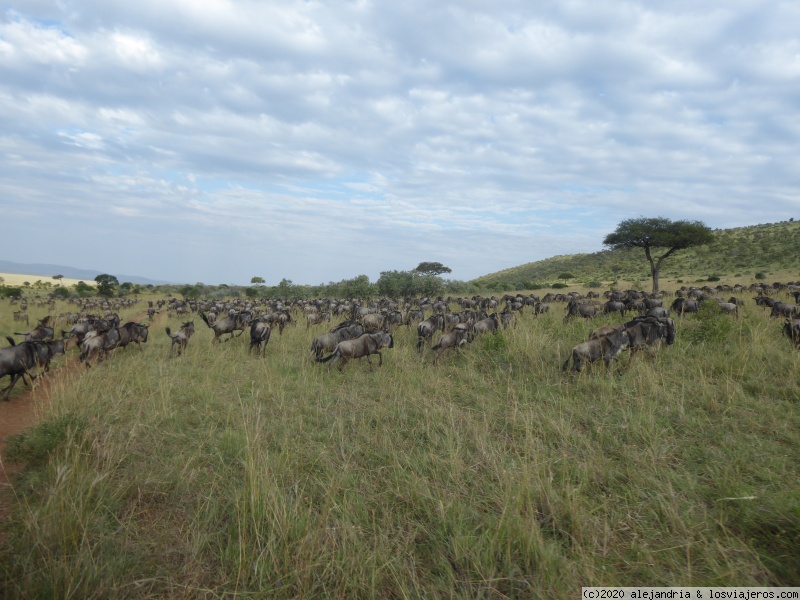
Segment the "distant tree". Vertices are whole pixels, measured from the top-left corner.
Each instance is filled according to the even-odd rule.
[[[563,279],[565,284],[566,284],[568,279],[574,278],[573,274],[568,272],[564,272],[558,275],[558,279]]]
[[[5,280],[3,277],[0,277],[0,287],[4,286]]]
[[[21,298],[22,296],[22,289],[18,287],[3,287],[0,294],[0,297],[4,297]]]
[[[618,284],[619,279],[619,275],[622,270],[621,266],[617,264],[611,266],[611,270],[614,276],[614,286],[616,287]]]
[[[60,285],[60,280],[63,279],[64,276],[61,274],[56,274],[58,275],[53,275],[52,278],[53,279],[57,280],[59,283]]]
[[[183,299],[196,298],[198,295],[198,289],[196,286],[186,285],[181,287],[178,291],[185,298]]]
[[[97,293],[104,297],[113,297],[116,293],[119,282],[115,276],[107,274],[101,274],[94,278],[97,283]]]
[[[96,289],[82,281],[79,281],[75,286],[75,290],[78,295],[83,297],[92,294]]]
[[[714,238],[712,230],[700,221],[673,221],[663,217],[630,219],[622,221],[612,233],[606,236],[603,243],[613,249],[630,248],[643,248],[650,267],[654,292],[659,292],[659,272],[664,260],[677,251],[691,247],[704,245],[712,242]],[[667,250],[659,256],[654,256],[652,251],[659,248]]]
[[[54,298],[67,299],[70,295],[69,291],[66,287],[60,286],[54,290],[52,294]]]
[[[265,284],[265,279],[259,276],[255,276],[251,278],[251,283],[254,284]]]
[[[259,293],[259,289],[256,287],[253,286],[245,288],[245,295],[249,298],[253,298],[257,297]]]
[[[440,275],[444,273],[450,273],[453,271],[439,262],[422,262],[413,270],[422,274],[433,275]]]

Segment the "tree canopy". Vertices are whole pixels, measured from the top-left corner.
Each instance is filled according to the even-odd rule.
[[[453,271],[448,267],[444,266],[441,262],[421,262],[413,271],[429,275],[440,275],[444,273],[450,273]]]
[[[254,284],[263,284],[265,283],[265,279],[259,276],[255,276],[251,278],[251,283]]]
[[[101,274],[94,278],[97,283],[97,293],[102,296],[107,297],[111,297],[115,295],[117,290],[117,286],[119,286],[119,281],[115,276],[108,274]]]
[[[714,239],[712,230],[700,221],[689,221],[685,220],[673,221],[663,217],[649,218],[628,219],[620,222],[615,231],[607,235],[603,243],[613,249],[630,248],[642,248],[650,265],[653,282],[653,292],[657,292],[659,271],[664,260],[678,250],[710,243]],[[661,256],[654,256],[652,251],[658,248],[667,249]]]

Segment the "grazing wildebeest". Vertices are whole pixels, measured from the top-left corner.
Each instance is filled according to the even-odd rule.
[[[473,339],[478,335],[484,333],[493,333],[497,331],[500,326],[500,322],[497,313],[493,313],[486,318],[478,321],[472,326],[472,335]]]
[[[537,302],[534,306],[534,315],[537,316],[543,314],[548,313],[550,309],[550,305],[542,302]]]
[[[169,327],[166,327],[166,333],[172,340],[170,356],[172,356],[175,345],[178,344],[178,356],[180,356],[187,346],[189,338],[194,334],[195,330],[193,321],[183,323],[182,327],[173,335]]]
[[[728,302],[718,302],[719,306],[722,312],[726,314],[733,314],[738,320],[739,316],[739,307],[737,304]]]
[[[567,323],[571,317],[582,317],[586,319],[593,319],[599,312],[599,307],[592,304],[582,303],[573,298],[567,305],[566,309],[567,313],[562,322]]]
[[[610,300],[603,305],[603,310],[604,314],[609,314],[613,312],[619,312],[622,316],[624,318],[627,307],[623,302]]]
[[[410,309],[407,313],[404,322],[408,328],[413,323],[418,323],[424,320],[424,315],[423,311],[414,309]]]
[[[675,342],[676,326],[674,320],[667,318],[645,317],[638,317],[624,325],[624,330],[629,339],[628,346],[633,356],[637,351],[650,347],[654,348],[664,343],[669,346]]]
[[[664,318],[668,318],[669,315],[668,310],[664,307],[661,306],[650,308],[647,312],[645,316],[648,317]]]
[[[324,352],[333,352],[340,342],[358,337],[364,333],[362,324],[351,322],[346,322],[341,324],[328,333],[319,336],[312,342],[310,357],[320,358]]]
[[[573,364],[570,374],[570,379],[572,380],[576,371],[582,371],[584,361],[590,363],[603,359],[607,368],[609,367],[611,359],[615,357],[618,353],[628,346],[629,342],[629,338],[627,332],[622,330],[600,338],[591,340],[577,345],[573,348],[570,354],[562,367],[562,371],[566,371],[572,358]]]
[[[505,329],[509,327],[509,326],[516,327],[516,318],[515,314],[509,311],[503,311],[500,315],[500,320],[503,328]]]
[[[625,325],[620,325],[618,326],[603,326],[598,328],[594,330],[590,333],[589,340],[599,339],[599,338],[607,336],[619,331],[623,331],[625,329]]]
[[[699,300],[687,299],[679,297],[673,301],[671,308],[672,310],[677,312],[681,316],[686,313],[698,313],[700,304]]]
[[[782,302],[775,302],[771,308],[770,318],[774,318],[781,317],[790,318],[798,316],[798,306]]]
[[[387,330],[374,333],[366,333],[355,339],[347,340],[340,342],[333,353],[325,358],[317,359],[317,362],[326,362],[330,361],[329,370],[336,362],[342,360],[337,368],[341,371],[348,360],[361,357],[366,356],[371,370],[372,366],[370,355],[375,354],[379,355],[379,366],[382,366],[382,355],[380,351],[383,347],[393,348],[393,337]]]
[[[306,315],[307,323],[307,329],[312,325],[319,324],[326,321],[330,323],[330,313],[328,312],[318,313],[320,312],[313,312]]]
[[[444,331],[444,319],[442,315],[436,314],[419,323],[417,327],[418,335],[417,349],[420,353],[424,347],[426,342],[431,341],[434,331]]]
[[[255,346],[257,354],[265,355],[267,345],[269,341],[271,330],[270,326],[262,321],[256,320],[251,323],[250,328],[250,346],[248,352],[249,354]]]
[[[459,324],[450,332],[440,337],[438,344],[432,347],[435,354],[433,364],[436,365],[439,359],[445,351],[451,348],[458,348],[464,345],[468,342],[469,328],[466,324]]]

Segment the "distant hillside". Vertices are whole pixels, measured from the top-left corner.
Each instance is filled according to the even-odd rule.
[[[66,278],[87,281],[94,281],[95,277],[104,273],[100,271],[81,269],[61,265],[45,264],[26,264],[0,260],[0,272],[28,275],[36,275],[51,278],[53,275],[60,274]],[[158,285],[164,284],[168,282],[149,279],[143,277],[112,273],[121,283],[128,282],[136,284],[145,285],[149,284]]]
[[[715,242],[706,246],[679,251],[665,260],[660,273],[661,277],[679,277],[706,278],[713,275],[720,276],[750,275],[757,272],[792,271],[800,278],[800,222],[787,221],[783,222],[714,231]],[[569,282],[586,284],[592,281],[607,283],[615,279],[611,267],[620,266],[619,279],[627,281],[650,281],[649,265],[641,249],[603,251],[589,254],[562,255],[508,269],[476,278],[473,282],[481,285],[501,283],[515,285],[522,284],[527,288],[556,282],[561,273],[572,273],[575,277]]]

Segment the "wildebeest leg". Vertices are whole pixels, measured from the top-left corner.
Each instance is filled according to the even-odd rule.
[[[338,367],[339,372],[341,372],[348,360],[348,358],[340,355],[336,360],[341,357],[341,361]]]

